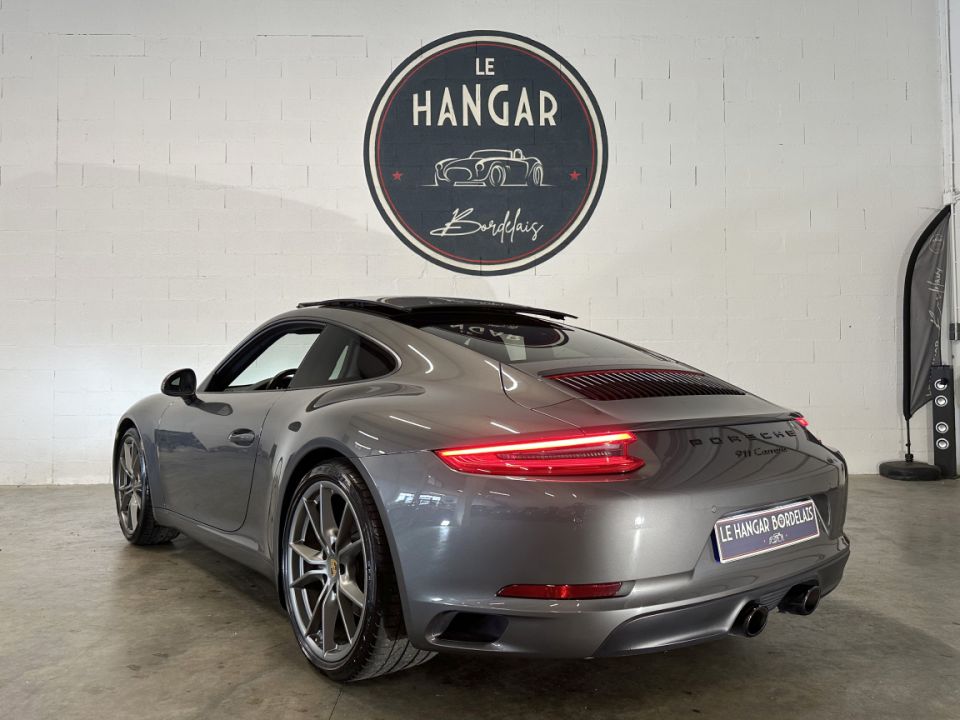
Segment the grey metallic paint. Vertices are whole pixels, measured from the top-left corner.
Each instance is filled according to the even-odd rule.
[[[789,412],[752,395],[656,398],[592,403],[537,374],[572,366],[568,362],[503,366],[465,347],[383,317],[355,310],[309,307],[278,316],[253,332],[234,353],[264,331],[293,320],[344,325],[389,349],[397,360],[397,370],[381,378],[326,387],[254,392],[208,392],[212,374],[199,385],[196,402],[156,394],[134,405],[122,418],[117,437],[132,422],[142,434],[157,521],[172,527],[277,580],[278,544],[285,502],[299,478],[319,456],[339,455],[352,461],[368,483],[384,521],[400,585],[407,631],[414,645],[426,648],[576,657],[643,651],[707,639],[727,632],[746,601],[784,593],[795,583],[815,579],[827,593],[839,582],[849,549],[843,530],[847,477],[842,458],[792,421]],[[612,476],[611,482],[493,477],[456,473],[437,458],[433,449],[509,439],[516,434],[563,432],[628,427],[639,435],[634,451],[648,463],[630,476]],[[724,515],[807,497],[816,499],[823,530],[819,539],[727,565],[716,562],[711,535],[714,522]],[[604,600],[551,602],[497,597],[498,589],[512,583],[598,583],[624,581],[624,595]],[[455,611],[498,613],[511,619],[500,641],[485,644],[444,641],[438,637]],[[738,458],[731,434],[757,448],[784,448],[772,455]],[[243,448],[227,438],[239,428],[254,431],[257,441]],[[618,367],[600,358],[578,367]],[[652,360],[650,367],[687,367],[665,360]]]

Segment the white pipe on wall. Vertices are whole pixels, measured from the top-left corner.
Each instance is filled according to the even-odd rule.
[[[955,25],[960,19],[960,0],[940,0],[941,20],[941,81],[943,124],[944,204],[951,204],[950,249],[953,265],[951,295],[952,312],[947,324],[949,329],[951,323],[960,323],[960,254],[958,250],[957,211],[957,171],[956,167],[957,125],[956,121],[958,94],[954,79],[958,76],[956,63],[960,62],[960,49],[954,45],[960,38],[960,30]],[[955,341],[948,344],[954,357]]]

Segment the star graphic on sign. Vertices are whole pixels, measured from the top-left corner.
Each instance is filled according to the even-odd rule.
[[[392,174],[392,178],[396,181],[398,181],[402,178],[403,174],[402,172],[398,171],[394,171]]]
[[[577,170],[575,170],[569,173],[570,180],[574,181],[578,180],[581,175]]]

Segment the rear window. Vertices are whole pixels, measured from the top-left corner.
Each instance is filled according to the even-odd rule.
[[[515,363],[602,358],[609,361],[643,363],[664,357],[582,329],[530,319],[518,322],[471,321],[454,323],[441,323],[422,325],[421,329],[434,335],[462,345],[500,362]]]

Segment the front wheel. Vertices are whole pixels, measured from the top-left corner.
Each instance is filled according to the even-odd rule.
[[[136,428],[129,428],[122,437],[117,449],[114,466],[114,484],[116,505],[119,523],[125,538],[134,545],[154,545],[169,542],[179,535],[178,530],[155,523],[148,479],[146,459],[141,438]]]
[[[332,461],[317,466],[302,478],[293,496],[285,521],[282,576],[289,618],[302,651],[312,664],[334,680],[349,681],[366,679],[411,667],[430,659],[435,653],[414,648],[406,638],[395,575],[382,523],[368,488],[354,468],[343,461]]]
[[[487,182],[490,187],[502,187],[506,181],[506,172],[503,167],[499,165],[495,165],[491,169],[487,178]]]

